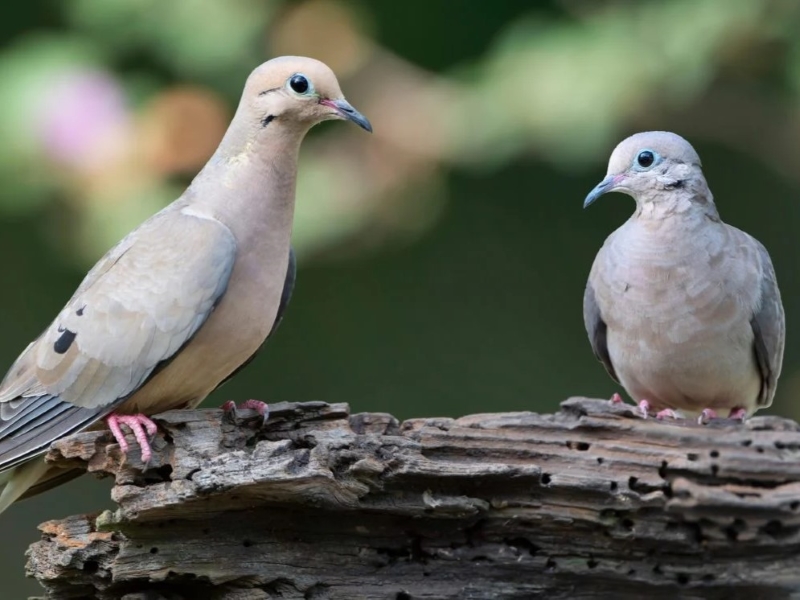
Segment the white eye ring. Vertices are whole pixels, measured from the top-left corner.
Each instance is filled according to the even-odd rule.
[[[647,171],[661,162],[661,156],[655,151],[647,149],[643,149],[638,153],[634,159],[632,167],[634,170],[641,171]]]

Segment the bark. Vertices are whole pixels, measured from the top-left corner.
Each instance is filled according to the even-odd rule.
[[[217,410],[171,411],[154,418],[161,428],[151,463],[144,469],[135,451],[125,459],[106,432],[83,432],[55,443],[46,458],[54,464],[116,478],[112,494],[118,510],[44,523],[42,539],[29,548],[28,573],[42,582],[48,599],[86,598],[138,600],[261,599],[466,599],[790,598],[800,583],[800,425],[777,417],[754,417],[744,424],[719,419],[704,427],[690,422],[663,422],[635,417],[632,407],[573,397],[551,416],[528,413],[482,414],[459,418],[412,419],[401,423],[388,414],[350,414],[347,404],[274,404],[267,424],[248,410],[233,418]]]

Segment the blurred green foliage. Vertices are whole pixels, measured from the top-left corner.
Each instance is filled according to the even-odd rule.
[[[632,212],[631,200],[611,196],[587,213],[580,209],[584,194],[604,175],[606,158],[618,140],[638,129],[672,129],[690,139],[699,151],[723,218],[760,238],[772,253],[787,308],[788,336],[784,374],[772,412],[800,418],[795,398],[800,391],[797,316],[800,273],[794,242],[800,223],[800,35],[800,4],[789,0],[587,0],[448,2],[443,0],[369,1],[156,0],[31,0],[4,8],[0,24],[0,249],[3,259],[0,363],[8,365],[54,316],[99,254],[144,218],[177,196],[213,149],[236,105],[245,76],[260,62],[280,53],[308,54],[324,60],[336,70],[350,101],[371,118],[377,132],[371,138],[341,126],[325,125],[312,132],[302,154],[295,237],[301,264],[296,293],[279,332],[255,362],[205,403],[214,407],[226,399],[346,401],[356,410],[388,411],[400,418],[510,410],[552,411],[569,395],[609,396],[616,388],[592,356],[581,319],[582,292],[591,262],[603,239]],[[2,597],[18,598],[38,588],[22,578],[23,554],[41,520],[108,507],[107,484],[85,478],[15,506],[1,517],[5,543],[0,550],[6,584]]]

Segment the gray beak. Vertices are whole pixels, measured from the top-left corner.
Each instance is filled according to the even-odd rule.
[[[583,208],[585,209],[593,203],[601,196],[609,192],[614,190],[623,177],[622,175],[609,175],[599,183],[586,197],[583,204]]]
[[[342,118],[353,122],[367,131],[371,133],[373,131],[369,120],[343,98],[336,100],[323,100],[321,103],[334,108],[342,117]]]

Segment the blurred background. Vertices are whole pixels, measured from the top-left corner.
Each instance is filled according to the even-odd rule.
[[[800,272],[794,236],[800,224],[800,2],[773,0],[494,0],[490,2],[327,0],[282,1],[254,0],[29,0],[0,8],[0,282],[0,365],[8,365],[57,313],[92,264],[130,229],[179,195],[213,151],[235,109],[245,77],[258,64],[276,55],[301,54],[325,60],[337,73],[348,98],[375,125],[373,136],[345,123],[325,124],[313,130],[302,151],[294,240],[300,267],[295,294],[280,329],[254,363],[204,403],[211,408],[228,399],[349,402],[354,411],[388,411],[400,418],[516,410],[553,411],[570,395],[610,396],[617,388],[593,357],[582,323],[582,293],[591,263],[604,238],[633,212],[633,200],[616,194],[583,212],[582,198],[603,177],[610,152],[620,139],[638,130],[669,129],[686,136],[697,148],[723,218],[763,240],[773,257],[789,320],[784,374],[771,412],[800,419],[800,330]],[[109,507],[108,483],[86,477],[13,507],[0,518],[3,597],[22,598],[39,588],[24,578],[24,551],[43,520]]]

